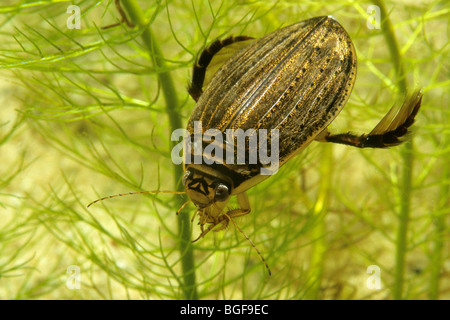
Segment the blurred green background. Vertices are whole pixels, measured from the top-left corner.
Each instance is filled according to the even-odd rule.
[[[0,218],[0,299],[9,299],[387,299],[450,299],[449,200],[449,32],[450,5],[445,1],[202,1],[169,0],[165,1],[124,1],[124,10],[137,9],[130,17],[136,25],[133,29],[124,24],[102,30],[121,19],[112,1],[3,1],[0,7]],[[215,39],[241,34],[258,37],[281,27],[319,15],[333,15],[350,34],[358,53],[358,75],[350,101],[330,128],[334,132],[369,132],[394,103],[403,103],[405,86],[410,93],[416,88],[424,89],[423,105],[417,117],[410,143],[384,150],[360,150],[338,145],[315,143],[282,167],[278,174],[248,191],[252,213],[236,221],[258,248],[273,271],[271,278],[249,242],[231,225],[224,231],[211,233],[193,245],[186,245],[177,224],[188,221],[195,211],[192,203],[177,217],[175,213],[183,199],[169,194],[128,196],[107,200],[86,209],[88,203],[100,197],[138,190],[176,190],[181,169],[170,162],[170,133],[177,121],[184,127],[195,104],[186,92],[196,54]],[[71,29],[74,11],[66,9],[73,3],[80,8],[80,29]],[[367,27],[377,13],[369,8],[372,4],[380,8],[380,29]],[[194,219],[192,240],[201,232]]]

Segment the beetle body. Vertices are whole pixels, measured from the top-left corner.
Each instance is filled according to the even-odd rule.
[[[215,128],[223,132],[227,129],[279,129],[281,134],[280,141],[280,162],[283,163],[302,149],[335,118],[347,101],[355,81],[356,71],[356,55],[351,39],[337,21],[329,17],[318,17],[278,30],[252,43],[234,55],[217,72],[200,97],[188,123],[187,129],[193,134],[193,121],[201,121],[204,130]]]
[[[194,136],[194,121],[201,123],[203,132],[212,128],[224,133],[228,129],[255,130],[255,134],[261,129],[278,130],[278,160],[280,166],[314,140],[317,135],[327,127],[343,107],[349,96],[355,80],[356,70],[356,54],[351,40],[347,33],[332,17],[318,17],[289,26],[271,33],[257,40],[253,40],[229,58],[213,76],[198,99],[197,104],[188,122],[187,129]],[[248,155],[244,164],[222,162],[211,164],[185,164],[185,189],[190,198],[199,209],[202,236],[210,230],[203,231],[203,223],[211,223],[212,228],[219,223],[228,224],[228,219],[221,215],[229,196],[237,195],[241,209],[230,213],[235,216],[250,213],[250,208],[244,192],[270,176],[260,174],[263,163],[250,164]],[[217,196],[217,188],[226,189],[227,196]],[[246,145],[245,155],[249,154],[249,145]],[[271,135],[267,140],[267,145],[271,146]],[[209,145],[209,141],[203,141],[203,145]],[[226,141],[235,145],[235,141]]]
[[[277,130],[277,149],[271,148],[272,135],[267,135],[268,153],[275,153],[280,167],[314,140],[341,143],[358,147],[370,147],[379,148],[399,144],[412,123],[420,105],[422,95],[418,91],[398,110],[390,112],[369,135],[354,136],[350,133],[331,135],[326,128],[340,112],[349,98],[356,78],[356,53],[350,37],[341,25],[331,17],[316,17],[275,31],[257,40],[246,37],[229,38],[215,42],[203,52],[194,68],[193,77],[189,92],[197,102],[186,127],[193,140],[196,133],[195,123],[200,123],[202,134],[213,128],[222,135],[218,148],[224,150],[237,144],[235,138],[226,134],[228,130],[240,129],[244,131],[252,130],[251,136],[262,130]],[[260,173],[268,165],[260,161],[250,162],[249,155],[253,151],[249,143],[245,143],[245,162],[228,161],[223,157],[211,163],[192,163],[190,153],[185,159],[185,173],[183,180],[186,192],[198,209],[201,237],[220,224],[215,230],[221,230],[234,217],[249,214],[250,208],[245,191],[269,177]],[[228,59],[221,58],[222,65],[218,67],[214,60],[222,51],[234,45]],[[236,194],[240,209],[226,210],[229,198]],[[215,140],[208,136],[199,141],[203,150]],[[210,68],[215,70],[213,74],[207,74]],[[204,230],[204,224],[209,224],[208,228]]]
[[[217,231],[227,226],[230,221],[251,241],[232,219],[251,212],[246,191],[267,178],[285,163],[313,141],[338,143],[361,148],[384,148],[400,144],[408,133],[421,104],[422,92],[418,90],[408,97],[400,107],[393,106],[369,134],[355,135],[351,133],[331,134],[327,127],[341,111],[348,99],[356,79],[356,53],[350,37],[341,25],[331,17],[316,17],[275,31],[259,39],[255,39],[245,36],[231,37],[214,42],[202,52],[194,66],[192,81],[188,89],[189,93],[197,103],[187,124],[188,141],[185,145],[183,186],[187,195],[196,206],[201,232],[197,240],[213,229]],[[236,196],[239,208],[230,209],[226,206],[231,196]],[[277,164],[273,167],[261,154],[270,154]],[[127,194],[146,193],[183,193],[166,191],[140,191]],[[99,199],[91,203],[118,196],[125,195],[121,194]],[[245,138],[239,142],[241,132]],[[252,243],[264,262],[263,257]]]

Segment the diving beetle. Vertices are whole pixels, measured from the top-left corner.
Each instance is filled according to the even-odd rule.
[[[369,134],[355,135],[350,133],[332,134],[326,129],[343,108],[349,97],[356,79],[356,53],[350,37],[341,25],[333,18],[329,16],[309,19],[273,32],[257,40],[245,36],[233,37],[216,41],[201,53],[193,70],[193,79],[188,90],[197,104],[188,122],[187,129],[194,136],[194,122],[201,122],[203,131],[213,128],[223,132],[228,129],[279,130],[279,167],[315,140],[325,142],[339,143],[361,148],[384,148],[400,144],[414,120],[421,104],[422,93],[417,91],[403,103],[400,109],[393,107]],[[245,164],[220,162],[211,164],[186,164],[183,182],[187,194],[198,209],[203,236],[216,226],[225,227],[232,218],[251,213],[246,191],[270,176],[260,174],[263,163],[250,164],[247,157]],[[228,199],[235,194],[240,208],[224,212]],[[214,59],[229,46],[235,46],[217,60],[223,63],[219,68]],[[213,75],[207,74],[210,67],[215,71]],[[251,152],[246,145],[246,154]],[[210,225],[203,231],[204,224]],[[225,139],[227,143],[236,144]]]
[[[261,130],[277,130],[277,150],[268,147],[268,152],[275,152],[278,157],[278,166],[282,165],[314,141],[338,143],[360,148],[383,148],[398,145],[403,141],[421,105],[422,92],[417,90],[404,101],[400,108],[393,107],[370,133],[359,135],[349,133],[333,134],[326,129],[343,108],[349,97],[356,79],[357,63],[355,48],[345,29],[332,16],[322,16],[299,22],[275,31],[259,39],[243,36],[232,37],[215,41],[200,54],[193,68],[193,75],[188,91],[196,103],[187,125],[188,134],[194,138],[196,122],[202,125],[201,134],[212,128],[223,134],[222,147],[223,151],[230,145],[235,145],[236,141],[225,134],[230,129],[252,130],[256,133]],[[226,227],[230,221],[250,240],[237,226],[233,219],[250,213],[251,209],[246,191],[271,176],[261,174],[261,170],[267,167],[267,163],[256,161],[250,162],[248,157],[241,163],[223,160],[206,163],[193,163],[185,154],[183,183],[186,193],[197,208],[201,232],[197,240],[212,230],[218,231]],[[239,208],[227,210],[227,204],[231,196],[236,196]],[[200,141],[202,151],[214,141],[210,137]],[[252,150],[248,142],[243,153],[248,156]],[[155,193],[167,191],[142,191],[133,193]],[[269,271],[268,267],[260,253],[252,243]],[[267,134],[267,141],[271,141],[272,136]]]

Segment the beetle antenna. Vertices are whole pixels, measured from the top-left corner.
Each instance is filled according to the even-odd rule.
[[[132,195],[148,193],[158,193],[177,194],[185,194],[185,191],[180,192],[176,191],[160,191],[157,190],[153,191],[141,191],[131,192],[113,195],[107,196],[93,201],[87,205],[87,209],[88,208],[95,203],[99,202],[100,201],[117,197]],[[183,205],[177,212],[177,213],[183,209],[187,204],[188,202],[184,204]]]
[[[234,224],[234,225],[244,236],[251,244],[261,259],[265,266],[268,271],[269,275],[270,277],[271,275],[271,271],[266,261],[256,246],[252,241],[243,231],[235,222],[231,217],[230,215],[229,215],[225,212],[222,213]]]
[[[176,215],[180,215],[178,214],[192,201],[190,200],[187,201],[177,210]],[[179,194],[181,194],[186,192],[183,192]]]

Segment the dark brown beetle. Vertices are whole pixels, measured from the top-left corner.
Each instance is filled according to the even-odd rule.
[[[271,175],[260,173],[273,165],[258,159],[251,159],[251,153],[262,144],[252,145],[248,140],[244,145],[244,161],[236,161],[238,152],[234,147],[231,158],[217,157],[217,153],[224,151],[230,146],[237,146],[236,136],[228,135],[228,130],[241,130],[249,134],[243,137],[250,139],[265,129],[266,135],[266,153],[277,157],[276,169],[305,148],[313,141],[340,143],[360,148],[383,148],[401,144],[421,105],[422,91],[416,91],[408,97],[400,108],[393,107],[369,134],[357,135],[351,133],[333,134],[326,129],[343,108],[349,97],[355,82],[357,66],[356,52],[349,36],[342,26],[332,17],[315,17],[275,31],[259,39],[241,36],[216,41],[201,53],[193,70],[193,78],[189,88],[189,93],[197,103],[188,122],[187,129],[191,143],[200,134],[197,144],[187,144],[184,161],[185,172],[183,182],[186,193],[197,208],[201,233],[197,240],[213,229],[217,231],[227,226],[230,221],[250,240],[234,222],[233,218],[245,215],[251,211],[246,191]],[[215,153],[213,159],[200,155],[201,163],[191,161],[197,147],[202,152],[213,144]],[[231,196],[236,196],[239,208],[227,210],[227,204]],[[215,130],[215,136],[205,135],[211,129]],[[139,193],[156,193],[169,191],[144,191]],[[272,142],[276,142],[274,149]]]

